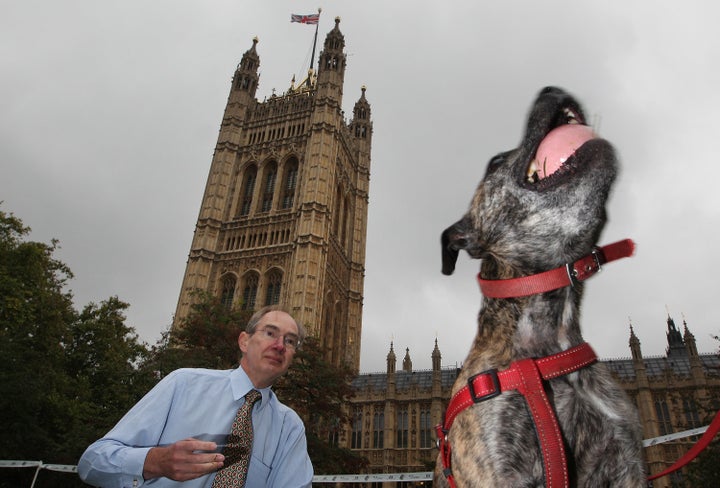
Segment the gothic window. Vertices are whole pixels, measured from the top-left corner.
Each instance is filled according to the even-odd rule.
[[[276,177],[277,177],[277,166],[273,163],[268,166],[264,184],[263,189],[262,203],[261,212],[269,212],[272,208]]]
[[[274,268],[267,276],[267,283],[268,281],[266,292],[265,305],[271,305],[278,304],[280,299],[280,295],[282,278],[282,273],[278,270]]]
[[[354,411],[352,423],[351,446],[352,449],[360,449],[362,446],[362,411],[359,407]]]
[[[430,410],[426,408],[420,412],[420,448],[428,448],[433,447],[434,443],[432,428],[432,424],[430,414]]]
[[[243,293],[242,300],[243,298],[242,306],[242,310],[255,310],[255,304],[256,300],[258,285],[258,275],[255,273],[249,273],[245,276],[244,283]]]
[[[292,159],[287,163],[285,173],[285,179],[283,187],[282,209],[287,209],[292,208],[294,202],[295,190],[297,185],[298,169],[298,163],[296,159]]]
[[[399,410],[397,415],[396,440],[396,448],[408,448],[408,416],[407,407],[404,407]]]
[[[661,435],[665,435],[669,434],[673,432],[673,428],[667,403],[664,398],[655,398],[655,407],[657,419],[659,427],[659,431]]]
[[[235,276],[229,275],[223,279],[222,284],[221,303],[226,309],[230,309],[232,306],[234,296],[236,281]]]
[[[341,244],[345,247],[347,244],[348,229],[349,209],[349,202],[347,198],[343,199],[342,219],[339,238]]]
[[[374,412],[373,425],[373,448],[382,449],[384,448],[384,414],[381,410],[380,412]]]
[[[251,208],[253,195],[257,173],[257,169],[254,165],[246,168],[242,188],[242,197],[240,207],[240,216],[245,216],[249,214]]]
[[[342,195],[342,189],[339,185],[336,190],[334,211],[333,234],[339,239],[340,228],[342,205],[343,200]]]
[[[697,405],[694,399],[690,397],[685,397],[687,398],[683,398],[683,410],[687,429],[697,428],[701,426],[698,412]],[[693,441],[697,441],[698,436],[692,436],[690,439]]]

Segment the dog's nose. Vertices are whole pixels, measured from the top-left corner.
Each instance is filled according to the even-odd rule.
[[[551,86],[547,86],[541,90],[539,94],[540,96],[547,95],[555,95],[562,96],[566,95],[566,92],[562,89],[557,87]]]

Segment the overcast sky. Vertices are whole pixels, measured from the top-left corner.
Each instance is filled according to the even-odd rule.
[[[529,106],[539,89],[550,84],[564,87],[580,99],[597,131],[616,146],[623,166],[609,203],[609,220],[600,244],[631,237],[638,245],[636,256],[610,264],[587,284],[583,305],[583,334],[602,358],[627,357],[630,319],[646,356],[665,354],[667,313],[681,326],[684,317],[702,352],[717,351],[720,317],[717,305],[720,198],[717,181],[720,95],[719,3],[707,0],[598,2],[580,1],[360,1],[126,0],[122,2],[0,0],[0,198],[4,212],[12,212],[33,229],[33,240],[60,239],[59,256],[76,274],[70,285],[78,307],[116,295],[130,303],[128,321],[148,343],[154,343],[171,322],[233,71],[256,35],[261,63],[258,99],[286,90],[294,74],[300,78],[308,67],[314,27],[289,22],[290,13],[309,14],[321,7],[320,42],[340,15],[348,56],[343,105],[348,114],[366,84],[374,125],[361,360],[362,372],[383,371],[391,339],[400,362],[409,346],[414,369],[427,369],[436,337],[444,366],[461,365],[470,347],[481,298],[475,279],[479,263],[461,255],[456,273],[448,278],[440,273],[439,233],[463,215],[490,156],[519,143]]]

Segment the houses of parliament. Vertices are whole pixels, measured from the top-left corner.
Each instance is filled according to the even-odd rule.
[[[258,42],[255,38],[235,69],[196,225],[175,315],[175,328],[188,313],[197,289],[218,295],[226,305],[252,310],[267,304],[283,304],[327,349],[332,364],[347,364],[359,371],[366,241],[373,125],[365,87],[357,87],[352,111],[346,115],[342,107],[347,56],[339,18],[322,43],[315,70],[312,63],[304,80],[292,81],[286,91],[260,101],[255,96],[260,83]],[[347,406],[352,421],[339,435],[339,444],[369,459],[369,473],[427,472],[433,470],[436,457],[434,426],[441,421],[458,369],[442,367],[439,340],[428,347],[432,360],[432,370],[414,371],[409,349],[398,351],[389,343],[385,373],[359,374],[353,382],[355,394]],[[642,357],[640,341],[631,327],[629,334],[630,358],[603,361],[639,408],[645,440],[706,425],[720,406],[720,355],[698,353],[690,328],[683,322],[682,332],[671,317],[667,317],[667,355],[660,357]],[[645,448],[649,473],[659,472],[679,458],[695,440],[691,436]],[[654,487],[683,486],[683,472],[656,480]],[[422,486],[406,482],[397,486]]]

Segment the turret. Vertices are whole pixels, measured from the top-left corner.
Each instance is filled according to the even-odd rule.
[[[633,360],[637,362],[638,361],[642,362],[642,358],[641,345],[639,340],[637,336],[635,335],[632,323],[630,323],[630,332],[629,347],[630,347]]]
[[[391,340],[390,349],[390,350],[387,356],[387,371],[388,375],[393,374],[395,373],[396,369],[396,356],[393,349],[393,343]]]
[[[432,369],[435,373],[435,371],[440,371],[441,367],[441,354],[438,346],[437,337],[435,340],[435,345],[431,356],[432,360]]]
[[[319,55],[317,82],[317,94],[319,98],[327,97],[336,101],[338,107],[342,105],[342,100],[345,66],[346,68],[346,56],[343,51],[345,46],[344,37],[339,28],[340,18],[336,16],[335,23],[335,27],[327,35],[324,44],[323,50]]]
[[[408,372],[412,372],[412,362],[409,353],[409,348],[406,348],[406,354],[403,360],[403,371]]]
[[[679,330],[677,329],[673,319],[668,314],[667,323],[667,333],[666,333],[668,345],[666,350],[666,354],[668,357],[673,356],[677,357],[687,355],[683,338]]]
[[[371,112],[370,104],[368,102],[365,95],[366,88],[363,84],[361,88],[361,98],[355,103],[353,111],[353,118],[350,124],[351,133],[357,138],[361,140],[370,140],[372,131]]]

